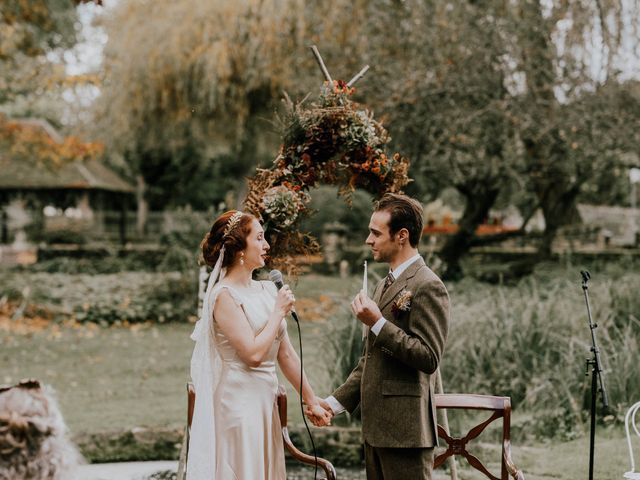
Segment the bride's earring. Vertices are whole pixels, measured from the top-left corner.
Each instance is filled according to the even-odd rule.
[[[244,252],[240,252],[240,264],[243,265],[244,265]]]

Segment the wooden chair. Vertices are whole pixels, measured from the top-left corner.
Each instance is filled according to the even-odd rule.
[[[524,480],[524,474],[516,467],[511,458],[510,427],[511,406],[509,397],[503,397],[469,394],[435,394],[436,408],[441,409],[454,409],[477,410],[492,412],[491,416],[486,420],[473,427],[466,435],[460,438],[450,436],[442,426],[438,424],[438,436],[447,442],[447,449],[442,453],[436,456],[434,463],[435,468],[440,467],[447,459],[453,455],[463,456],[471,466],[493,480],[508,480],[509,475],[516,480]],[[467,450],[467,444],[479,436],[489,424],[502,417],[503,421],[501,474],[499,478],[488,471],[481,461]]]
[[[636,415],[640,409],[640,402],[637,402],[629,408],[625,416],[625,429],[631,465],[631,470],[624,473],[624,478],[630,480],[640,480],[640,472],[635,472],[635,465],[632,441],[632,436],[630,432],[630,428],[634,431],[636,435],[640,437],[640,430],[636,421]]]
[[[304,453],[297,448],[293,444],[290,438],[287,425],[287,398],[285,388],[279,384],[277,394],[277,402],[281,425],[282,434],[284,446],[295,459],[308,465],[315,466],[315,457]],[[336,470],[328,460],[318,457],[317,462],[319,470],[323,470],[326,476],[326,480],[337,480]],[[188,430],[191,426],[195,401],[195,390],[192,383],[187,383],[188,400],[187,419]]]

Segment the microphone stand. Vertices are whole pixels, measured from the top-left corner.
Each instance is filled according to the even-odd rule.
[[[581,271],[582,279],[582,287],[585,299],[592,342],[591,350],[592,354],[592,358],[586,358],[586,371],[585,375],[588,376],[591,369],[591,384],[590,424],[590,442],[589,465],[589,480],[593,480],[596,418],[596,406],[598,385],[602,396],[603,411],[608,410],[608,398],[604,382],[604,378],[600,356],[600,352],[596,340],[595,329],[599,326],[593,323],[589,301],[588,292],[588,283],[590,276],[589,271]]]

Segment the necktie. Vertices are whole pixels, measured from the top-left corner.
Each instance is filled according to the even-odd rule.
[[[384,295],[384,294],[389,287],[395,280],[395,279],[392,273],[390,271],[387,276],[385,278],[384,287],[383,285],[382,295]]]

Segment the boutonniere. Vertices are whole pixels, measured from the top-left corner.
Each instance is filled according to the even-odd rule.
[[[392,308],[393,314],[396,315],[400,314],[402,312],[406,312],[410,311],[411,307],[412,294],[411,290],[403,289],[396,297],[393,303]]]

